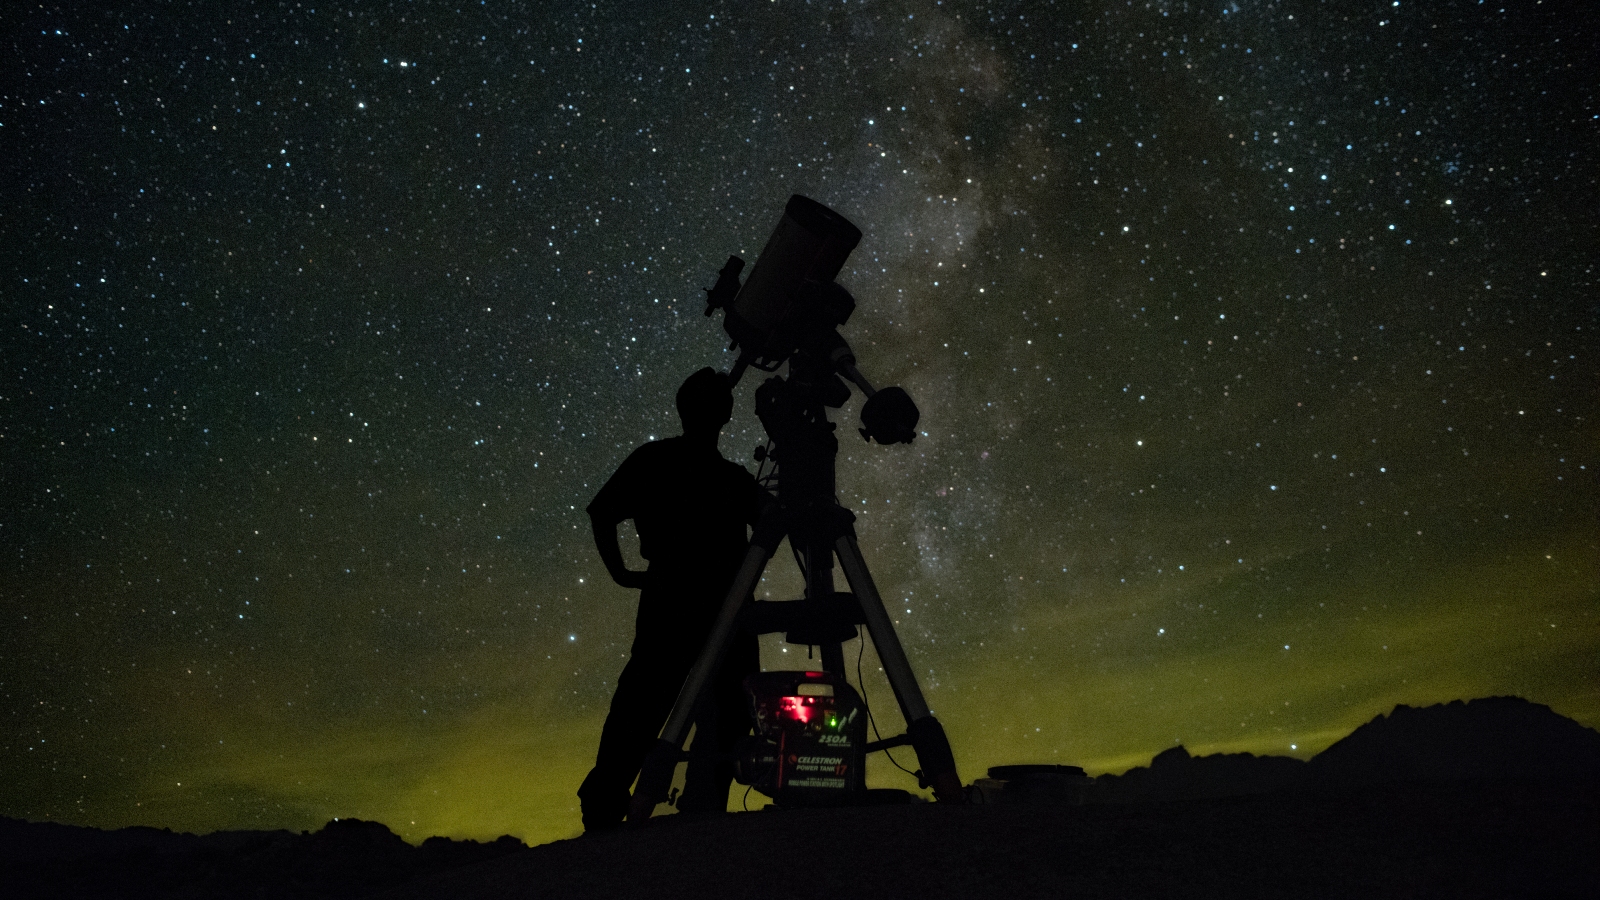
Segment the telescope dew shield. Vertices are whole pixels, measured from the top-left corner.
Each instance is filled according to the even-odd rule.
[[[793,352],[798,330],[790,320],[792,311],[802,300],[802,287],[809,281],[831,283],[862,236],[859,229],[838,213],[809,198],[796,194],[789,199],[783,214],[734,301],[728,306],[723,327],[748,356],[773,365],[784,360]]]

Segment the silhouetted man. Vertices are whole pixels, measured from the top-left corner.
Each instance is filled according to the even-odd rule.
[[[732,393],[727,377],[708,367],[697,371],[684,382],[675,396],[684,434],[638,447],[624,462],[588,506],[597,548],[614,582],[641,591],[630,658],[620,675],[603,731],[595,765],[578,791],[586,831],[617,827],[627,814],[631,787],[706,639],[748,547],[747,525],[754,525],[766,496],[746,469],[721,457],[717,446],[720,430],[731,419]],[[759,669],[759,651],[754,635],[741,634],[733,641],[711,686],[717,725],[697,715],[695,744],[679,811],[724,811],[733,772],[732,763],[708,761],[703,742],[715,731],[717,749],[726,754],[751,727],[742,692],[742,677]],[[632,518],[649,568],[642,572],[626,569],[615,526]]]

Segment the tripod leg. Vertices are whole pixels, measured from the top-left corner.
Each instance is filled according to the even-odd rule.
[[[697,704],[721,661],[746,597],[751,593],[785,532],[782,512],[774,504],[762,517],[745,558],[728,592],[704,647],[680,690],[671,715],[645,761],[630,803],[628,817],[632,822],[648,819],[657,803],[665,799]]]
[[[853,535],[846,533],[837,539],[835,548],[849,585],[860,603],[867,627],[908,726],[907,730],[924,773],[924,780],[930,785],[941,802],[964,802],[965,798],[949,744],[942,727],[930,712],[901,644]]]

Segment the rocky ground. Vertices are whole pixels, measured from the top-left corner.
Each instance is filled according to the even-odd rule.
[[[536,898],[690,897],[821,898],[1227,897],[1329,897],[1572,898],[1600,896],[1600,805],[1593,790],[1575,794],[1545,786],[1499,783],[1419,787],[1328,796],[1276,794],[1230,799],[1068,807],[1037,804],[949,807],[925,804],[845,810],[766,811],[697,822],[664,820],[640,830],[550,844],[407,885],[387,897]]]
[[[772,810],[695,820],[669,815],[642,827],[528,848],[511,839],[487,844],[435,840],[413,848],[376,823],[339,822],[308,836],[282,832],[222,833],[204,838],[141,830],[130,847],[125,831],[87,852],[53,852],[61,835],[29,847],[23,831],[63,827],[6,823],[0,894],[10,898],[382,897],[493,900],[500,898],[799,898],[1264,897],[1592,898],[1600,895],[1600,790],[1501,781],[1407,786],[1331,794],[1281,792],[1237,798],[1072,806],[1034,802],[959,807],[925,804],[830,810]]]

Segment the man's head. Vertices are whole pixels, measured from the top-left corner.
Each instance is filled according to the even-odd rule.
[[[677,392],[676,403],[685,434],[716,434],[731,418],[733,400],[731,387],[726,376],[712,368],[706,367],[697,371],[687,378]]]

